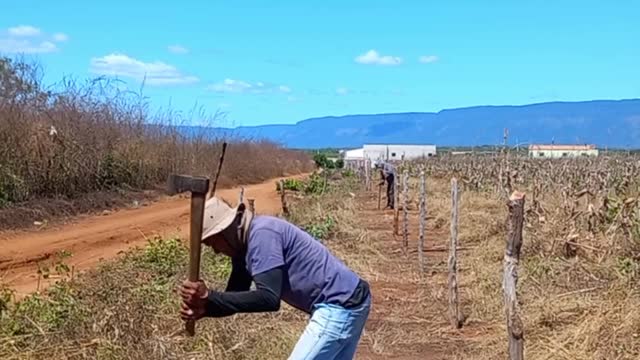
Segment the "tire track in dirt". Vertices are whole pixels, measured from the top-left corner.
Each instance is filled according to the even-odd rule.
[[[46,280],[40,279],[37,273],[39,263],[53,258],[61,251],[68,251],[73,255],[64,262],[74,268],[75,273],[91,268],[101,261],[113,258],[129,248],[145,244],[148,238],[155,236],[188,236],[189,222],[189,195],[180,195],[173,197],[165,197],[147,206],[135,209],[122,209],[103,216],[98,215],[78,219],[70,224],[60,225],[38,231],[22,231],[0,232],[0,281],[16,291],[16,297],[20,298],[39,289],[45,288],[57,279],[53,276]],[[277,214],[281,208],[280,198],[276,190],[275,184],[276,178],[260,184],[244,186],[244,199],[255,198],[256,212],[266,214]],[[217,195],[233,204],[237,203],[240,187],[217,190]],[[300,179],[306,175],[292,176]]]

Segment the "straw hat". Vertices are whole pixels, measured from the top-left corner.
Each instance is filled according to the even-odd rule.
[[[237,214],[239,207],[232,207],[230,206],[222,200],[216,197],[212,197],[206,201],[204,215],[202,240],[219,233],[231,225]]]

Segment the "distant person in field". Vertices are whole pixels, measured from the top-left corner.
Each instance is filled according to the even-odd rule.
[[[228,316],[238,313],[271,312],[279,310],[281,300],[310,315],[310,320],[288,359],[352,359],[369,314],[372,299],[368,283],[351,270],[316,239],[296,226],[280,218],[268,216],[256,216],[242,204],[234,208],[217,198],[213,197],[207,201],[204,219],[203,243],[232,259],[232,270],[225,292],[209,290],[203,281],[195,282],[185,281],[180,290],[183,302],[180,313],[183,320]],[[250,290],[251,282],[255,282],[255,290]]]
[[[387,209],[394,209],[395,203],[395,189],[394,184],[396,177],[396,168],[392,164],[379,160],[375,163],[375,167],[380,170],[381,179],[380,186],[383,186],[386,181],[387,187]]]

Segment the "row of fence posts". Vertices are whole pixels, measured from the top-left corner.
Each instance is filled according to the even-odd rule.
[[[518,266],[520,258],[524,217],[525,194],[515,190],[507,202],[508,211],[508,227],[503,265],[503,283],[504,301],[509,349],[509,360],[523,360],[524,331],[517,299]],[[459,329],[463,326],[464,320],[460,308],[458,261],[458,252],[460,248],[458,236],[460,193],[457,178],[451,178],[451,216],[448,263],[448,299],[449,317],[452,328]],[[419,221],[418,244],[418,259],[420,271],[425,274],[427,268],[425,252],[425,238],[427,214],[426,176],[423,168],[419,172]],[[408,256],[409,234],[409,213],[408,208],[409,194],[409,172],[405,167],[402,171],[402,241],[404,254]],[[400,197],[398,179],[394,179],[394,234],[399,236],[399,203]],[[370,161],[364,160],[364,170],[358,172],[364,179],[366,191],[371,191],[372,177],[372,167]]]

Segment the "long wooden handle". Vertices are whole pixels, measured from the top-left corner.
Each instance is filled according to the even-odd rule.
[[[225,140],[222,145],[221,153],[218,164],[218,167],[214,177],[213,185],[209,192],[208,197],[209,198],[213,197],[215,194],[216,189],[218,181],[221,171],[227,147],[227,143]]]
[[[189,281],[194,282],[198,281],[200,276],[201,245],[201,241],[203,228],[204,210],[206,197],[206,193],[192,193],[191,202],[190,242],[190,249],[189,270],[188,275]],[[186,322],[186,331],[189,336],[195,336],[195,321],[190,320]]]

